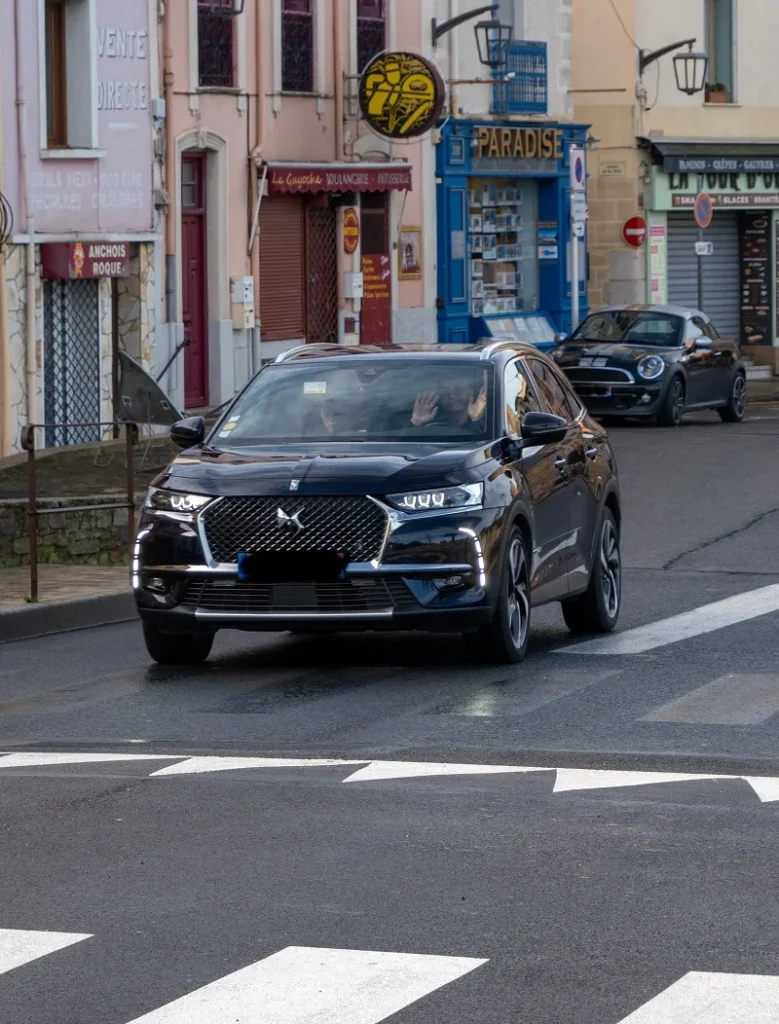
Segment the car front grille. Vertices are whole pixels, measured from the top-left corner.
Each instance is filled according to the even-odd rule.
[[[339,581],[334,583],[302,582],[279,584],[262,584],[233,580],[197,579],[188,583],[181,603],[206,612],[255,614],[272,613],[347,613],[374,612],[415,607],[417,603],[405,582],[400,579],[372,579]]]
[[[209,548],[213,557],[220,563],[236,563],[238,553],[283,552],[342,552],[349,561],[370,561],[379,557],[387,531],[388,516],[380,506],[364,496],[285,496],[280,497],[225,498],[215,503],[203,513],[202,520]]]
[[[626,370],[597,367],[571,367],[564,370],[571,383],[634,383],[634,377]]]

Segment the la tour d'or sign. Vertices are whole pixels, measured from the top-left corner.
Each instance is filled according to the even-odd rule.
[[[362,117],[376,134],[393,140],[417,139],[435,126],[443,110],[446,97],[446,85],[438,65],[428,58],[414,53],[398,51],[389,51],[377,55],[367,64],[360,77],[358,94]]]

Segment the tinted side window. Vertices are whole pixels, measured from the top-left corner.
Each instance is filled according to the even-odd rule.
[[[571,411],[566,394],[562,386],[553,373],[545,364],[535,359],[529,359],[528,364],[540,395],[542,403],[546,406],[545,410],[568,421],[575,418]]]
[[[693,323],[700,328],[704,335],[713,340],[718,340],[719,335],[713,324],[709,321],[705,321],[701,318],[693,318]]]
[[[540,404],[529,380],[520,361],[516,360],[506,367],[504,381],[505,425],[507,432],[519,436],[521,432],[521,420],[528,411],[541,411]]]
[[[685,326],[684,338],[685,342],[698,338],[705,334],[700,325],[701,322],[696,319],[687,322]]]
[[[562,390],[565,396],[567,408],[569,409],[571,420],[577,420],[582,410],[581,404],[575,392],[562,374],[553,367],[545,367],[546,371],[551,374]]]

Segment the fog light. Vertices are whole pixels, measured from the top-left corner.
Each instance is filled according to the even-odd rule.
[[[646,404],[651,403],[652,397],[649,393],[644,393],[640,400],[642,404]]]
[[[455,589],[459,588],[465,585],[465,578],[462,576],[451,576],[453,577],[434,579],[432,581],[434,585],[439,591]]]
[[[170,588],[169,584],[163,577],[151,577],[145,583],[145,588],[150,591],[162,594],[167,594]]]

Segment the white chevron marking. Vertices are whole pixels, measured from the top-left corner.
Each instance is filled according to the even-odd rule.
[[[7,972],[40,958],[92,937],[88,934],[83,934],[7,929],[0,929],[0,974]]]

